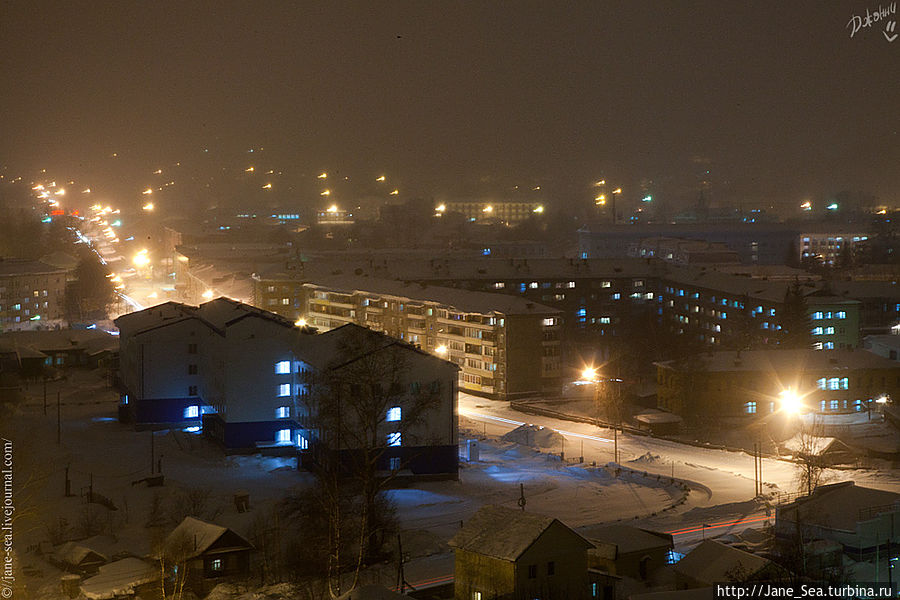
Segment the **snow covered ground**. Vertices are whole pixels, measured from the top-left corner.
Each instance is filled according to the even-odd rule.
[[[389,492],[397,506],[404,548],[413,558],[406,569],[409,582],[442,581],[452,574],[452,555],[445,544],[473,512],[486,503],[516,507],[523,492],[527,510],[553,516],[576,528],[624,520],[674,533],[682,549],[706,537],[742,531],[767,520],[765,503],[754,501],[753,458],[745,453],[700,448],[643,436],[618,434],[619,470],[614,463],[614,432],[584,424],[512,412],[508,404],[460,394],[460,438],[479,440],[480,460],[461,464],[459,481],[427,482]],[[156,503],[178,503],[190,490],[206,490],[205,510],[217,522],[247,535],[256,515],[289,493],[300,493],[313,482],[309,474],[295,470],[295,460],[258,456],[224,456],[221,449],[197,435],[168,430],[154,433],[151,458],[151,432],[137,432],[115,420],[117,397],[95,373],[72,371],[68,382],[50,383],[48,411],[44,416],[41,386],[31,385],[29,402],[0,426],[1,437],[13,440],[17,494],[16,551],[33,576],[24,578],[30,589],[23,597],[55,597],[60,573],[33,553],[33,547],[64,531],[72,537],[93,518],[108,535],[96,542],[109,557],[120,552],[149,553],[152,544],[146,524]],[[797,467],[784,460],[763,459],[764,488],[772,492],[792,492],[796,490]],[[900,491],[898,472],[887,470],[828,471],[831,480],[853,479],[862,485]],[[114,512],[84,501],[83,494],[92,482],[94,491],[110,499],[118,509]],[[166,481],[164,487],[150,488],[138,481],[150,475],[160,458]],[[366,579],[392,585],[397,573],[389,564],[368,573]],[[237,513],[233,500],[235,492],[249,491],[251,512]],[[56,391],[60,390],[60,442],[57,446]],[[74,496],[63,497],[67,466]],[[569,459],[583,455],[584,463],[578,464],[559,459],[560,451]]]

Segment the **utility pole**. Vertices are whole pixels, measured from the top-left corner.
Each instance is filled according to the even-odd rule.
[[[150,462],[151,468],[151,475],[153,475],[155,471],[154,470],[155,467],[154,458],[155,451],[154,446],[154,432],[151,428],[150,432],[151,438],[151,445],[150,443],[151,451],[151,458]]]
[[[60,445],[61,441],[61,413],[60,390],[57,393],[57,445]]]
[[[614,425],[614,462],[618,465],[619,459],[618,446],[618,442],[617,438],[618,428]]]
[[[47,417],[47,379],[45,374],[43,380],[43,415]]]

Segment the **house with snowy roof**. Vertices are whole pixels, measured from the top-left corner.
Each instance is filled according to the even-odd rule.
[[[67,542],[60,546],[49,558],[51,563],[65,571],[82,575],[96,573],[100,566],[108,562],[108,558],[102,554],[84,545],[73,542]]]
[[[733,581],[764,580],[776,572],[776,567],[768,560],[715,540],[704,540],[674,566],[677,589],[707,588],[717,583]]]
[[[652,572],[668,563],[669,554],[674,548],[673,535],[621,524],[614,524],[601,527],[595,527],[583,532],[585,536],[594,546],[588,553],[590,566],[606,571],[614,575],[624,576],[645,581]]]
[[[165,539],[155,558],[163,564],[163,570],[169,575],[165,585],[181,586],[203,596],[216,585],[224,581],[246,578],[250,572],[250,554],[254,549],[251,543],[231,529],[203,521],[193,517],[186,517]]]
[[[587,560],[587,552],[592,544],[555,518],[504,507],[488,505],[483,507],[471,517],[449,542],[455,553],[455,600],[473,600],[539,598],[560,598],[583,599],[597,597],[597,589],[592,589]]]
[[[810,494],[776,508],[775,535],[782,540],[796,540],[798,536],[805,542],[816,540],[828,540],[840,543],[845,553],[857,560],[885,552],[900,541],[900,528],[895,525],[900,522],[900,493],[855,485],[852,480],[833,484],[821,485]]]

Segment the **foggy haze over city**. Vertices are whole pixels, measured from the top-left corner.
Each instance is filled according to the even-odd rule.
[[[355,183],[346,193],[361,196],[377,192],[367,182],[388,173],[407,197],[504,196],[541,186],[541,197],[563,206],[591,198],[590,182],[600,178],[616,179],[629,194],[644,180],[661,200],[678,205],[693,202],[705,178],[711,202],[782,207],[848,190],[888,201],[896,199],[900,84],[893,75],[898,53],[873,27],[851,36],[847,25],[857,4],[767,3],[750,5],[710,2],[651,4],[593,2],[496,4],[419,3],[265,4],[122,3],[104,6],[11,2],[3,6],[2,166],[7,177],[44,169],[120,197],[155,183],[151,171],[181,162],[184,185],[256,162],[279,172],[272,189],[282,200],[314,204],[315,174],[328,170]]]

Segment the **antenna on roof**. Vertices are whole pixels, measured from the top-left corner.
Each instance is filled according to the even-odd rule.
[[[519,507],[525,512],[526,500],[524,493],[524,484],[520,482],[520,497],[517,502]]]

